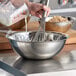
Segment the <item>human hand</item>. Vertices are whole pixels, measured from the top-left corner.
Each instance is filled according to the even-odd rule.
[[[11,0],[12,4],[17,7],[18,7],[24,4],[24,1],[26,3],[29,9],[30,14],[36,16],[40,18],[42,17],[43,10],[46,11],[47,11],[47,17],[50,13],[50,8],[42,4],[38,3],[30,2],[27,0]],[[26,14],[24,11],[23,14]]]
[[[28,6],[30,13],[31,14],[40,18],[42,17],[43,11],[46,11],[47,13],[47,17],[50,13],[50,8],[44,5],[43,4],[30,2],[30,4]]]

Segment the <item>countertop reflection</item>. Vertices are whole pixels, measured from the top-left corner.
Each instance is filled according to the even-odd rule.
[[[69,53],[63,53],[61,56],[50,59],[44,60],[36,60],[24,59],[22,58],[18,55],[13,53],[12,55],[12,53],[0,55],[0,60],[10,65],[23,72],[27,74],[41,73],[50,72],[60,71],[65,70],[76,69],[76,50],[72,50],[74,51],[70,51]]]

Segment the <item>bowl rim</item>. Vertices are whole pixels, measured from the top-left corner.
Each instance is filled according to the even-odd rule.
[[[55,24],[58,23],[64,23],[69,22],[69,24],[72,24],[73,22],[73,18],[72,20],[71,16],[62,16],[60,17],[67,18],[68,20],[68,21],[56,22],[50,22],[51,23]],[[53,18],[55,16],[49,16],[45,18],[45,22],[49,22],[50,21],[49,20]],[[71,19],[69,20],[68,18],[69,18]],[[39,21],[40,21],[40,20],[39,19]]]
[[[35,42],[27,41],[21,41],[13,39],[12,39],[9,37],[16,33],[25,33],[23,32],[28,33],[35,32],[37,31],[27,31],[29,32],[21,31],[16,32],[18,31],[14,32],[10,34],[6,34],[6,38],[9,38],[7,39],[12,40],[17,42],[30,43],[48,43],[53,42],[57,42],[61,41],[66,40],[69,38],[69,35],[61,32],[50,31],[46,31],[46,33],[55,33],[64,35],[66,38],[61,40],[48,41]]]

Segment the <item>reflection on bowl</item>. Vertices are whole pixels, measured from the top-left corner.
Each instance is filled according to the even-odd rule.
[[[68,36],[65,34],[54,32],[48,32],[44,33],[48,36],[45,38],[49,38],[50,40],[49,41],[47,40],[43,42],[31,42],[32,35],[33,35],[37,32],[16,32],[16,33],[9,35],[7,35],[7,37],[9,40],[13,48],[17,53],[23,57],[27,58],[25,57],[32,59],[46,59],[50,58],[54,56],[61,51],[61,50],[64,46],[66,40]]]

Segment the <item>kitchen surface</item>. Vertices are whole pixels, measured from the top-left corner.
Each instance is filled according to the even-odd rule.
[[[72,76],[71,75],[74,74],[73,76],[75,76],[76,72],[75,68],[76,70],[76,54],[75,56],[76,51],[75,48],[76,50],[76,45],[75,44],[73,45],[65,45],[65,47],[63,49],[62,54],[61,52],[60,54],[56,56],[51,59],[43,60],[36,60],[24,59],[20,57],[17,53],[13,52],[13,50],[6,50],[0,51],[0,60],[15,68],[19,70],[25,74],[27,74],[27,76],[36,76],[34,75],[39,76],[44,76],[49,75],[47,76],[53,75],[51,76],[56,76],[56,72],[59,76],[65,76],[67,73],[68,76]],[[0,70],[1,74],[0,72],[1,75],[3,70],[4,74],[3,76],[11,76],[13,75],[9,75],[11,74],[7,72],[2,69]],[[67,52],[68,51],[69,48],[70,52]],[[65,52],[63,52],[63,51],[67,51]],[[75,50],[72,50],[73,49]],[[9,70],[10,72],[10,69]]]
[[[16,49],[19,50],[19,49],[22,50],[22,47],[21,49],[16,47],[15,48],[11,46],[10,39],[9,40],[5,34],[0,32],[0,62],[1,60],[0,67],[0,76],[67,76],[65,75],[70,76],[76,76],[76,21],[74,18],[73,23],[71,27],[68,31],[63,34],[65,34],[69,35],[69,37],[66,41],[63,48],[62,47],[60,51],[55,54],[56,55],[52,57],[47,59],[35,59],[25,58],[21,57],[17,52],[19,51],[15,51]],[[49,5],[50,6],[52,10],[50,15],[49,16],[49,17],[54,15],[58,15],[68,17],[74,17],[75,19],[76,15],[76,0],[50,0]],[[19,15],[17,19],[16,17],[15,25],[14,23],[11,28],[11,26],[7,26],[11,29],[17,31],[24,31],[25,29],[25,25],[24,27],[25,23],[24,17],[22,14],[20,17]],[[28,24],[27,31],[31,31],[38,30],[39,24],[38,19],[39,21],[39,18],[32,16],[31,15],[30,22],[28,17]],[[4,28],[3,26],[4,25],[0,24],[1,27],[0,28],[2,30],[7,29],[5,26]],[[29,0],[32,1],[37,2],[41,2],[41,0]],[[26,55],[28,58],[28,53],[26,51],[27,55]],[[23,47],[24,47],[23,43],[22,46]],[[35,56],[36,58],[36,55],[39,56],[36,54]],[[46,56],[48,55],[46,54],[45,54]],[[1,28],[2,26],[3,27],[3,28]],[[23,52],[18,52],[21,53]],[[41,54],[38,55],[40,56]],[[33,57],[32,54],[31,56]],[[35,51],[37,50],[33,50]],[[35,54],[35,53],[37,52],[33,53]]]

